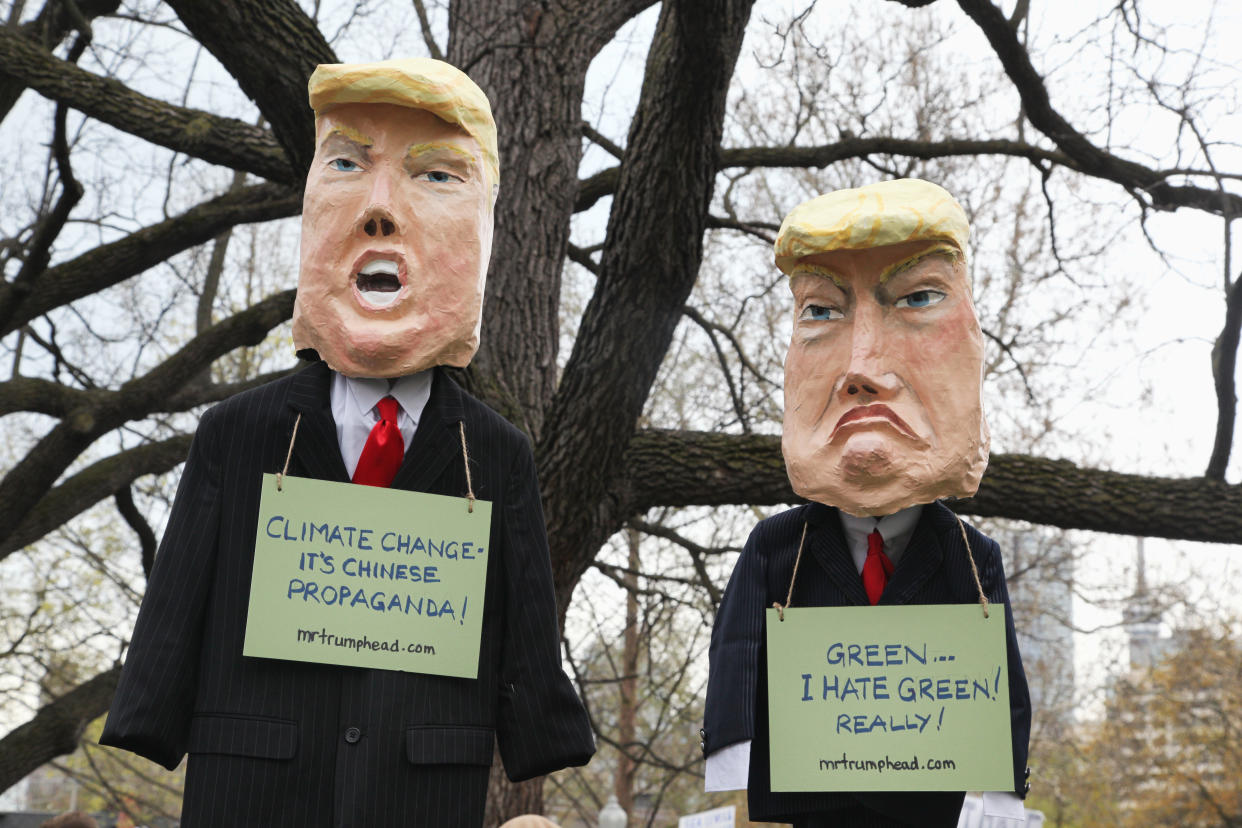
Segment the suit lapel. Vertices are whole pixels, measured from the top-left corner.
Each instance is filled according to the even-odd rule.
[[[402,464],[393,481],[392,487],[416,491],[429,491],[451,461],[462,462],[460,423],[464,418],[461,389],[438,368],[434,372],[432,390]],[[465,496],[465,490],[451,494]],[[470,435],[468,429],[466,435],[469,447]]]
[[[880,604],[907,604],[921,591],[926,583],[940,568],[945,555],[945,549],[940,539],[942,534],[936,527],[939,504],[932,503],[924,505],[915,529],[895,571],[880,599]]]
[[[815,561],[852,605],[868,605],[869,601],[845,539],[837,510],[817,503],[808,505],[807,516],[809,527],[806,540],[806,547]]]
[[[290,467],[309,477],[338,482],[348,482],[348,476],[342,458],[330,407],[331,372],[326,363],[317,362],[294,375],[287,403],[302,418],[298,424],[293,456],[297,464]]]

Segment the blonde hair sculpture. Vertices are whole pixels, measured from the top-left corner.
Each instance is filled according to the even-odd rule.
[[[899,179],[876,183],[859,188],[837,190],[807,201],[794,208],[783,221],[774,248],[776,266],[789,275],[799,260],[806,256],[837,250],[860,250],[914,241],[941,241],[949,243],[964,255],[971,230],[965,212],[953,196],[938,185],[919,179]]]
[[[426,110],[448,123],[459,126],[478,142],[493,189],[499,184],[499,165],[496,127],[489,102],[485,94],[467,75],[448,63],[430,58],[407,58],[368,63],[319,65],[308,82],[309,101],[317,119],[337,106],[353,103],[390,104]]]

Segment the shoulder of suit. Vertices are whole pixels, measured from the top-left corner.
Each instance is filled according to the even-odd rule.
[[[972,526],[964,519],[960,519],[950,508],[937,500],[924,507],[929,513],[941,541],[952,545],[961,549],[961,531],[958,527],[958,519],[966,530],[966,538],[970,543],[970,554],[979,566],[980,577],[990,582],[992,567],[1000,561],[1001,553],[1000,544]]]
[[[762,520],[752,530],[750,542],[768,545],[797,541],[801,534],[803,526],[810,520],[814,523],[815,515],[811,504],[803,504],[778,513]]]
[[[295,372],[230,396],[208,408],[202,416],[201,423],[205,425],[211,421],[230,422],[240,418],[248,418],[258,414],[270,414],[274,406],[282,406],[287,397],[289,389],[298,373]]]
[[[942,537],[951,538],[960,543],[962,530],[957,527],[959,519],[964,528],[973,556],[978,560],[983,561],[995,554],[999,554],[999,546],[996,541],[977,529],[966,520],[961,518],[940,501],[926,505],[925,509],[930,510]]]

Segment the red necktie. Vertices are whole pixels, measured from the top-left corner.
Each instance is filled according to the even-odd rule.
[[[889,578],[894,570],[894,565],[887,555],[883,552],[883,538],[877,529],[868,534],[868,549],[862,572],[862,580],[871,605],[877,604]]]
[[[399,408],[398,402],[392,396],[386,396],[376,404],[380,417],[370,432],[361,454],[352,481],[358,484],[386,487],[390,485],[402,462],[404,450],[403,438],[397,423]]]

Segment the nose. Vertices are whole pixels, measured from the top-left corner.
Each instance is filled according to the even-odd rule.
[[[396,226],[393,220],[382,211],[376,210],[366,215],[362,230],[369,236],[374,237],[384,237],[392,235],[396,232]]]
[[[397,233],[399,228],[394,209],[394,192],[389,176],[377,168],[373,177],[367,205],[359,219],[359,229],[367,236],[374,238],[388,237]]]
[[[850,341],[850,358],[845,372],[839,382],[838,390],[841,395],[856,400],[883,399],[893,397],[900,384],[898,376],[890,370],[886,353],[885,333],[879,312],[871,313],[859,307],[854,320]]]

